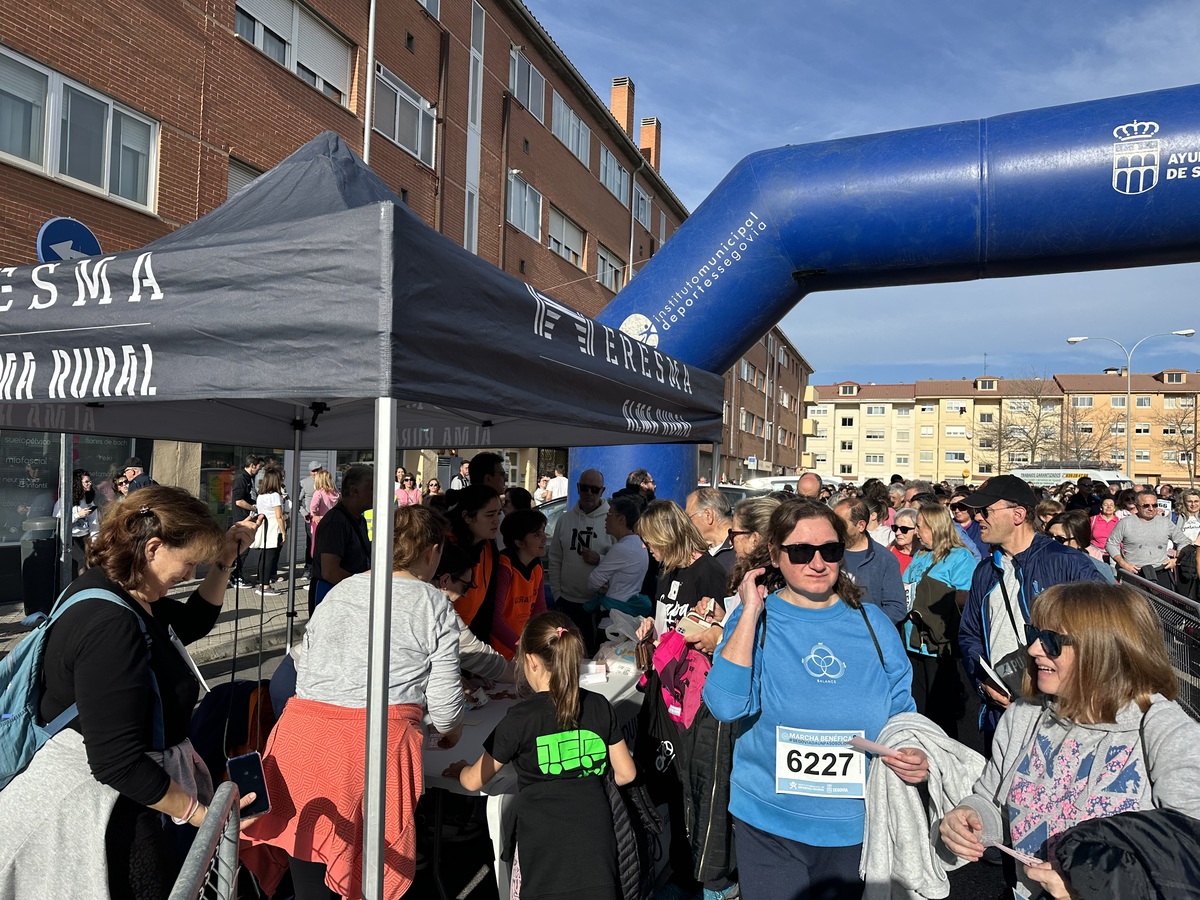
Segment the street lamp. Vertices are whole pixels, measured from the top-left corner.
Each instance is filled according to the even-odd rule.
[[[1133,477],[1132,436],[1132,357],[1137,348],[1148,339],[1160,336],[1174,336],[1191,337],[1196,333],[1194,329],[1189,328],[1170,332],[1156,333],[1142,338],[1129,349],[1115,339],[1104,337],[1075,336],[1067,338],[1067,344],[1072,345],[1089,340],[1100,340],[1115,344],[1126,356],[1126,377],[1127,385],[1126,396],[1125,419],[1127,444],[1125,460],[1128,474]]]

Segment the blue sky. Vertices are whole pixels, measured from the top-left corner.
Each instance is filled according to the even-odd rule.
[[[612,77],[629,75],[636,84],[636,117],[657,116],[663,123],[662,173],[682,201],[693,210],[742,157],[757,150],[966,119],[1200,82],[1200,9],[1193,0],[1137,3],[1009,0],[990,4],[945,0],[807,0],[769,0],[740,4],[702,0],[525,0],[526,4],[600,96],[607,99]],[[973,377],[983,372],[985,350],[988,373],[1015,378],[1032,373],[1096,371],[1125,360],[1115,346],[1097,340],[1069,348],[1064,338],[1081,333],[1115,338],[1129,347],[1147,334],[1200,327],[1200,263],[1163,267],[810,295],[782,320],[783,329],[815,368],[817,383]],[[1148,340],[1134,355],[1135,371],[1156,371],[1168,365],[1200,370],[1199,337]]]

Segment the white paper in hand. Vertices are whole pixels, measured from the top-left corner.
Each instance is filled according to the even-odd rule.
[[[982,656],[977,656],[977,660],[985,676],[985,682],[992,688],[1006,697],[1011,698],[1013,693],[1007,686],[1002,678]]]

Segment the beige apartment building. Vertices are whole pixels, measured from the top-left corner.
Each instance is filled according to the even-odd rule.
[[[903,477],[976,484],[991,476],[1032,464],[1056,460],[1087,461],[1129,472],[1136,481],[1194,483],[1196,478],[1197,418],[1196,394],[1200,391],[1200,373],[1171,368],[1152,374],[1135,373],[1128,381],[1124,369],[1110,369],[1098,374],[1058,374],[1044,378],[1008,379],[988,375],[969,380],[929,380],[906,384],[863,384],[848,382],[814,387],[803,427],[807,435],[801,466],[824,475],[859,482],[875,476],[887,480],[895,472]],[[1126,428],[1132,431],[1132,466],[1126,465]]]

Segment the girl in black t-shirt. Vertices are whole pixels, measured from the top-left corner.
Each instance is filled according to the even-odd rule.
[[[478,792],[509,762],[515,767],[519,788],[516,831],[517,859],[513,866],[513,880],[519,883],[521,900],[564,897],[582,900],[615,900],[619,895],[616,847],[610,808],[603,782],[609,767],[618,786],[631,782],[637,773],[611,706],[603,696],[579,688],[579,672],[584,653],[582,636],[572,622],[560,612],[547,612],[529,620],[522,633],[517,654],[517,671],[534,694],[511,708],[484,743],[484,754],[473,764],[457,761],[443,774],[458,778],[465,789]]]

